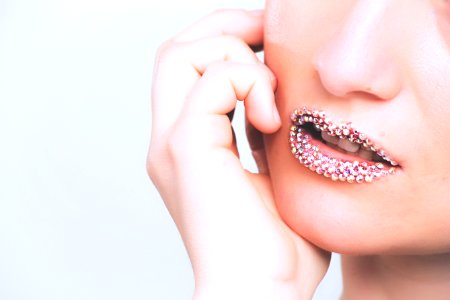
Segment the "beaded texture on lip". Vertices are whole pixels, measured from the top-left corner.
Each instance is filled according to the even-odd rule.
[[[351,183],[370,183],[379,178],[388,176],[395,173],[395,168],[398,164],[393,160],[381,149],[376,145],[364,134],[354,129],[350,123],[346,123],[336,124],[322,111],[308,109],[307,106],[294,111],[291,116],[293,124],[290,129],[289,139],[292,154],[297,158],[299,162],[310,170],[333,180]],[[301,126],[306,123],[312,123],[318,130],[323,131],[333,136],[337,136],[342,139],[347,139],[351,142],[359,144],[368,149],[374,152],[388,163],[390,163],[391,167],[386,166],[380,162],[350,161],[334,158],[320,152],[319,146],[309,143],[312,138]]]

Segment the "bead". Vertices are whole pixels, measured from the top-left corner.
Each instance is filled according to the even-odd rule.
[[[383,149],[376,145],[364,134],[354,129],[352,123],[334,123],[331,118],[327,117],[325,112],[304,107],[301,109],[296,109],[291,115],[292,125],[289,132],[289,143],[291,152],[300,163],[312,171],[334,181],[340,181],[350,183],[370,183],[377,179],[391,175],[395,173],[397,163],[388,156]],[[357,159],[350,161],[339,159],[323,154],[320,150],[320,144],[313,144],[309,141],[314,140],[301,126],[306,122],[312,123],[317,131],[323,131],[332,136],[337,136],[341,139],[347,139],[362,146],[366,150],[371,150],[376,153],[388,163],[393,166],[387,169],[385,164],[378,162],[372,162],[360,161]]]

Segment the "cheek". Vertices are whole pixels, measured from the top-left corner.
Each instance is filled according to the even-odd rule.
[[[342,22],[350,7],[354,4],[355,0],[342,0],[338,2],[332,2],[304,0],[266,0],[265,29],[266,41],[277,44],[292,45],[292,48],[306,48],[317,41],[330,36],[334,33],[337,28],[336,26],[326,26],[330,24],[338,24]],[[320,28],[320,34],[318,34],[317,28]]]
[[[402,176],[388,184],[355,185],[336,183],[317,175],[311,174],[292,157],[287,146],[286,129],[275,135],[266,138],[266,146],[277,208],[282,218],[293,231],[318,246],[329,251],[346,254],[361,255],[386,254],[423,254],[441,252],[447,252],[450,248],[450,202],[445,193],[449,182],[430,183],[426,179],[409,185],[404,184],[405,180]]]
[[[274,190],[277,208],[282,218],[293,231],[322,248],[330,251],[342,253],[361,252],[361,239],[355,225],[359,223],[360,229],[363,224],[355,212],[355,207],[349,206],[347,195],[339,190],[332,187],[337,184],[321,176],[316,176],[299,164],[289,151],[287,139],[287,129],[266,139],[266,144],[269,164]],[[355,199],[349,199],[354,203]]]
[[[404,63],[405,87],[402,95],[390,103],[389,110],[397,112],[395,116],[396,124],[407,124],[406,129],[400,126],[395,130],[405,130],[404,134],[396,134],[401,156],[406,160],[404,172],[388,181],[359,185],[332,182],[328,179],[312,173],[297,162],[290,152],[288,139],[289,115],[298,104],[313,98],[321,106],[336,108],[343,104],[338,101],[326,101],[329,96],[324,90],[311,64],[316,49],[333,34],[335,26],[326,26],[332,23],[339,24],[339,19],[354,1],[338,1],[335,6],[329,2],[312,1],[268,0],[266,13],[265,50],[266,61],[278,78],[277,105],[283,119],[283,128],[275,134],[265,138],[270,171],[274,189],[276,204],[282,218],[292,230],[320,247],[333,252],[364,255],[377,254],[423,254],[450,251],[450,199],[448,195],[450,184],[450,159],[447,154],[450,147],[450,87],[448,80],[450,73],[450,49],[441,32],[419,24],[413,30],[417,44],[408,44],[400,56]]]
[[[404,85],[408,87],[407,95],[398,106],[402,107],[403,117],[402,124],[408,124],[406,131],[402,138],[402,143],[408,146],[404,154],[411,163],[409,167],[410,173],[417,175],[412,179],[417,181],[416,186],[422,185],[422,192],[436,195],[437,190],[442,192],[441,197],[450,189],[448,178],[450,170],[450,158],[447,153],[450,148],[450,85],[448,79],[450,75],[450,16],[450,5],[446,2],[444,12],[440,11],[437,20],[439,26],[424,28],[417,27],[415,43],[409,46],[410,50],[404,57],[408,60],[407,69],[403,71],[409,75]],[[438,188],[434,186],[439,182],[446,185]],[[426,180],[427,184],[421,184]]]
[[[286,92],[284,88],[285,80],[282,80],[276,96],[283,123],[281,130],[275,134],[266,137],[266,147],[277,207],[282,218],[291,229],[311,242],[328,251],[347,254],[368,255],[384,253],[389,254],[404,254],[442,252],[450,250],[450,200],[447,195],[450,181],[446,167],[438,164],[434,147],[419,147],[420,143],[412,144],[408,137],[402,143],[411,147],[405,148],[416,150],[409,153],[420,152],[424,161],[435,164],[437,172],[425,164],[415,163],[408,167],[408,173],[401,173],[387,181],[359,185],[333,182],[327,178],[313,173],[300,164],[290,152],[289,141],[290,114],[297,101],[287,96],[294,93],[291,88]],[[298,84],[299,96],[307,90],[313,93],[315,89],[308,87],[312,80]],[[275,47],[268,51],[275,55]],[[415,153],[415,162],[420,155]]]

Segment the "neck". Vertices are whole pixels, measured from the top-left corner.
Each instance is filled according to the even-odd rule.
[[[344,286],[344,290],[342,300],[362,299],[363,294],[365,299],[443,299],[450,294],[450,253],[438,255],[424,256],[342,256],[342,266]]]

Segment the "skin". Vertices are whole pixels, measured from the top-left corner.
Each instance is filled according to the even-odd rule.
[[[447,172],[450,162],[442,156],[450,146],[450,140],[443,139],[450,128],[448,124],[450,88],[446,81],[450,73],[450,10],[445,2],[420,0],[340,1],[335,3],[320,1],[268,0],[265,13],[230,10],[213,13],[164,43],[158,51],[152,86],[152,129],[147,168],[181,234],[193,267],[196,285],[194,299],[310,299],[328,267],[330,251],[343,253],[344,299],[436,299],[449,293],[450,265],[450,228]],[[336,118],[349,121],[380,144],[402,167],[395,175],[372,184],[353,185],[333,182],[309,171],[298,163],[288,149],[289,116],[292,110],[304,105],[321,108]],[[248,123],[247,135],[260,172],[252,175],[241,167],[229,117],[239,99],[244,101]],[[266,65],[258,61],[252,49],[263,47],[265,51]]]
[[[146,170],[159,191],[182,237],[191,261],[195,278],[195,299],[310,299],[328,267],[330,254],[314,246],[294,232],[282,221],[275,207],[270,179],[267,173],[252,174],[242,168],[238,155],[229,117],[239,99],[245,102],[248,125],[248,135],[260,169],[266,171],[261,133],[269,134],[279,130],[281,123],[274,101],[275,77],[268,67],[260,62],[250,47],[261,48],[263,41],[263,11],[247,12],[236,10],[227,10],[213,13],[163,44],[157,54],[152,87],[152,130]]]
[[[450,72],[450,49],[444,38],[450,38],[450,32],[445,32],[438,21],[450,23],[450,16],[435,16],[436,10],[443,8],[428,1],[342,1],[335,4],[285,0],[267,2],[266,17],[265,49],[267,64],[278,77],[277,104],[284,121],[282,129],[267,140],[268,155],[278,208],[284,219],[295,231],[325,249],[348,254],[422,254],[445,253],[450,249],[450,238],[445,239],[440,236],[450,236],[450,204],[448,195],[450,161],[437,154],[445,153],[450,145],[450,140],[444,138],[450,131],[448,120],[450,109],[447,101],[450,97],[450,87],[445,81]],[[396,175],[368,185],[350,185],[331,182],[298,166],[286,146],[290,121],[287,116],[293,109],[303,105],[319,107],[340,119],[352,121],[355,126],[375,140],[400,163],[401,169]]]
[[[360,292],[358,286],[369,286],[377,299],[399,297],[399,286],[408,286],[409,299],[418,299],[422,296],[439,295],[448,284],[449,277],[450,221],[449,177],[450,161],[445,155],[450,146],[448,117],[450,113],[450,86],[446,81],[450,73],[450,5],[442,1],[318,1],[268,0],[266,8],[265,39],[265,52],[266,62],[278,79],[277,104],[283,123],[282,129],[266,139],[269,167],[274,188],[277,208],[283,219],[295,232],[322,248],[347,255],[343,258],[345,298],[351,298]],[[299,166],[286,145],[290,122],[288,117],[291,110],[304,105],[320,108],[342,120],[351,121],[361,130],[377,141],[401,164],[401,170],[395,175],[372,184],[352,185],[332,182]],[[355,259],[352,255],[365,255]],[[376,288],[383,287],[385,294]],[[367,274],[373,274],[369,281]],[[432,282],[431,287],[424,283]]]

